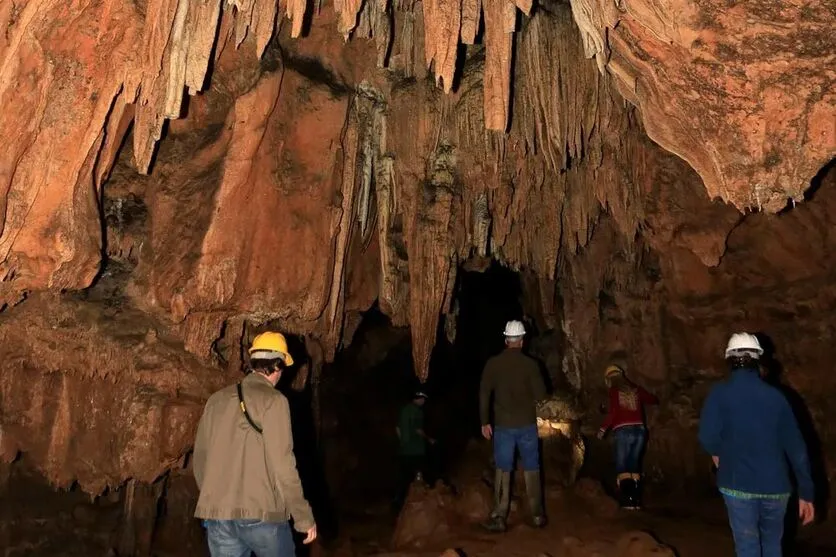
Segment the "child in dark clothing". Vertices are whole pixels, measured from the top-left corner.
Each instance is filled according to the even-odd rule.
[[[396,430],[399,440],[399,463],[397,492],[393,504],[394,510],[399,510],[407,495],[410,486],[420,475],[422,479],[425,472],[427,444],[434,444],[435,440],[426,434],[424,428],[424,407],[427,397],[425,393],[420,391],[415,393],[411,402],[407,404],[401,409]]]

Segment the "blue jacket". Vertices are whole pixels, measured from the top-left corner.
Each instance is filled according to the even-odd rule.
[[[734,370],[727,380],[713,388],[703,407],[699,428],[699,442],[711,455],[719,457],[718,482],[720,488],[750,495],[772,495],[791,494],[792,487],[787,460],[791,465],[798,484],[799,495],[802,500],[813,501],[814,491],[807,448],[789,402],[781,392],[761,379],[755,369]]]

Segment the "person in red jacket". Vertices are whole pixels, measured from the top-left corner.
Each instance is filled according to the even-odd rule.
[[[616,365],[609,365],[604,375],[609,386],[608,413],[598,434],[598,439],[603,439],[609,429],[613,430],[615,441],[614,445],[619,501],[621,507],[634,510],[641,508],[640,488],[641,484],[641,459],[647,437],[644,409],[645,405],[658,404],[658,399],[640,386],[636,385],[627,378],[623,369]]]

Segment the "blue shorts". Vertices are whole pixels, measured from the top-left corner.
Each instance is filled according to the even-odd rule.
[[[524,471],[530,471],[539,470],[540,465],[539,446],[539,440],[536,425],[532,425],[519,428],[510,428],[496,427],[494,431],[494,455],[496,466],[500,470],[508,472],[513,471],[514,463],[515,449],[519,449],[521,463]]]

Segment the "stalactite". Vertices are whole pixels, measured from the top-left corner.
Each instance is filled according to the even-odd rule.
[[[357,177],[358,177],[357,164],[359,142],[358,115],[353,106],[347,118],[346,128],[341,141],[343,156],[343,168],[341,186],[342,204],[335,245],[327,322],[327,340],[325,348],[326,358],[331,361],[339,345],[342,332],[344,297],[344,281],[346,257],[355,221],[355,201],[358,188]]]
[[[461,0],[424,0],[423,9],[425,24],[425,51],[427,68],[434,64],[437,85],[440,83],[446,93],[451,91],[453,85],[462,14]]]
[[[526,141],[532,151],[543,155],[552,171],[561,171],[568,167],[570,159],[601,160],[601,144],[606,138],[609,117],[617,108],[605,82],[595,68],[584,62],[580,42],[567,37],[567,33],[577,36],[568,9],[531,18],[519,36],[517,53],[519,60],[515,77],[516,96],[518,100],[516,130]]]
[[[413,359],[415,371],[421,381],[426,381],[429,370],[429,360],[435,341],[439,317],[450,306],[461,241],[457,236],[463,232],[455,225],[460,209],[460,187],[455,178],[456,160],[453,147],[441,143],[433,155],[423,193],[423,200],[410,228],[408,247],[409,251],[409,271],[411,279],[410,300],[410,329],[413,342]]]
[[[508,123],[509,113],[511,68],[513,44],[513,34],[515,29],[516,15],[516,7],[507,0],[484,0],[485,36],[486,59],[484,74],[484,99],[485,125],[488,130],[505,131]]]
[[[609,46],[605,35],[595,22],[597,3],[594,7],[590,0],[570,0],[573,16],[576,23],[581,32],[581,38],[586,58],[595,57],[599,70],[604,74],[606,65],[609,55]],[[615,9],[615,4],[608,11]]]
[[[278,14],[278,2],[274,2],[266,0],[260,0],[257,5],[253,18],[252,28],[254,29],[256,41],[256,56],[261,57],[273,36],[274,31]],[[291,36],[296,37],[301,33],[301,25],[304,18],[304,4],[300,7],[297,2],[293,2],[287,1],[287,16],[293,20],[293,27],[291,31]]]
[[[401,305],[401,285],[402,281],[399,265],[400,259],[394,244],[403,241],[401,235],[393,230],[393,218],[398,211],[397,196],[397,187],[394,181],[393,157],[388,156],[380,158],[376,180],[376,187],[378,216],[377,220],[380,250],[381,281],[380,292],[380,304],[384,312],[391,316],[400,315],[403,309]]]
[[[125,88],[129,96],[138,96],[134,134],[134,150],[136,166],[142,172],[147,172],[157,142],[160,138],[165,119],[180,117],[184,88],[188,88],[190,94],[195,94],[203,89],[220,17],[221,0],[180,0],[175,3],[151,0],[147,8],[145,26],[147,33],[143,42],[142,65],[137,74],[126,72]],[[226,6],[237,9],[235,24],[235,43],[238,47],[253,30],[257,56],[261,56],[274,31],[278,3],[274,0],[226,0]],[[287,2],[287,16],[293,20],[291,34],[294,38],[300,34],[305,8],[304,0]]]
[[[489,233],[491,221],[487,197],[484,193],[480,193],[473,204],[472,216],[473,240],[477,255],[481,257],[486,257],[488,253]]]
[[[482,9],[482,0],[462,0],[462,13],[461,36],[462,43],[468,45],[474,44],[476,39],[481,19]]]
[[[354,30],[357,25],[358,15],[363,6],[363,0],[335,0],[335,8],[338,15],[339,13],[338,31],[342,34],[345,40],[348,40],[350,33]]]
[[[388,0],[370,0],[364,4],[359,16],[359,20],[356,31],[356,36],[375,39],[377,54],[377,67],[382,68],[388,65],[388,53],[391,46],[392,36],[392,21],[388,12]]]

